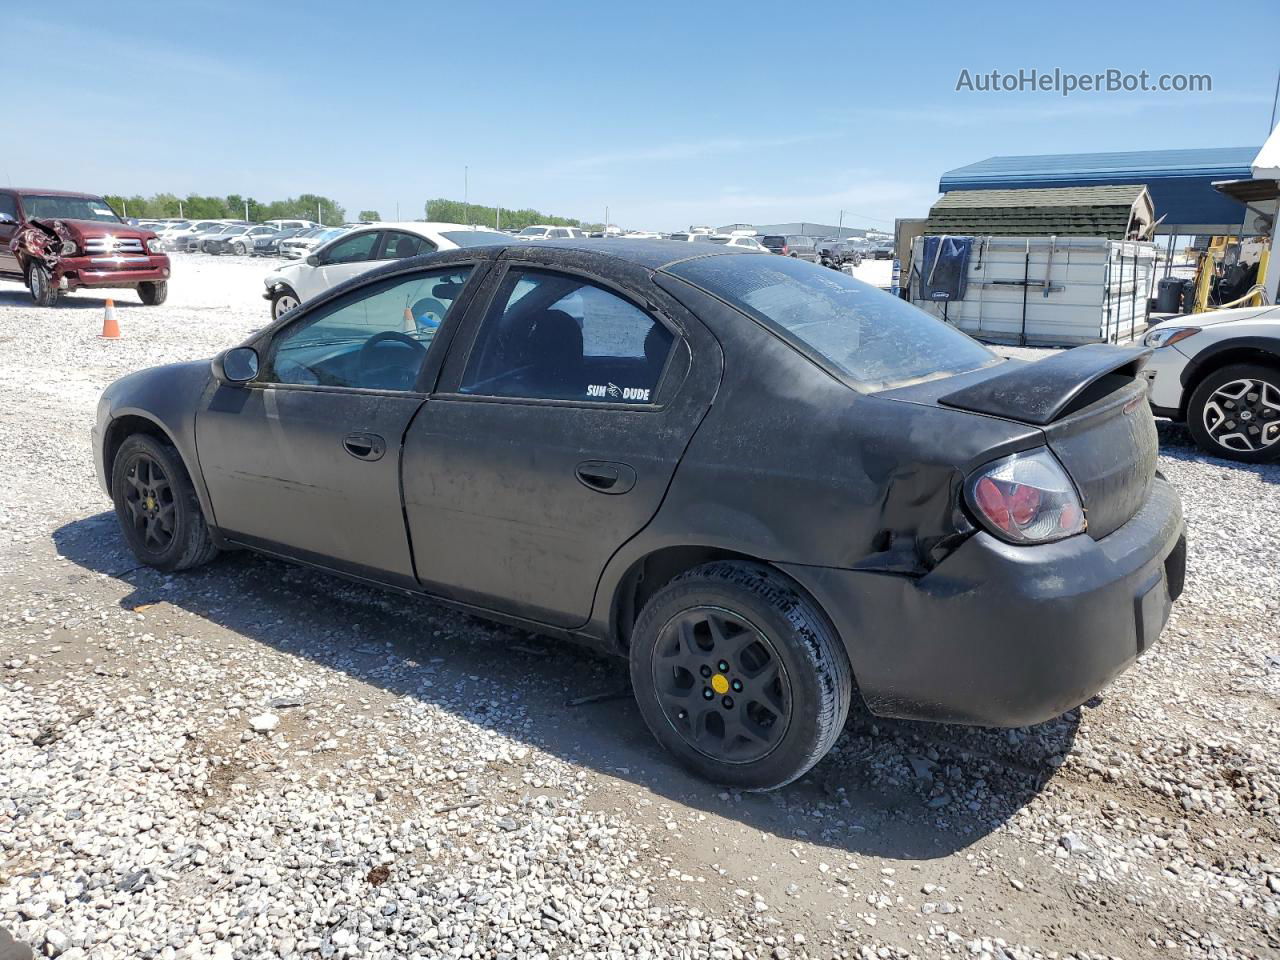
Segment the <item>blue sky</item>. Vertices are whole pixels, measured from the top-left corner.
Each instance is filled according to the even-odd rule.
[[[235,193],[264,200],[310,192],[333,196],[353,214],[364,208],[415,218],[429,196],[462,197],[466,165],[472,200],[600,221],[606,207],[623,226],[669,229],[699,224],[809,220],[877,227],[928,211],[941,171],[993,155],[1261,144],[1266,136],[1276,80],[1280,3],[1235,3],[1225,22],[1200,3],[1145,5],[1080,2],[1050,8],[1025,2],[980,4],[727,2],[557,3],[198,2],[21,6],[7,2],[5,47],[21,54],[22,68],[8,70],[7,121],[0,129],[0,174],[12,184],[118,193]],[[1034,69],[1207,74],[1213,78],[1212,93],[956,93],[959,71]],[[1266,40],[1251,47],[1238,31]]]

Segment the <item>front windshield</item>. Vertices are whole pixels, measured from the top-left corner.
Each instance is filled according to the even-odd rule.
[[[487,231],[447,231],[440,235],[461,247],[490,245],[506,241],[506,235],[497,232]]]
[[[66,219],[115,223],[123,222],[103,199],[90,196],[70,196],[23,194],[21,198],[23,207],[28,219]]]
[[[708,291],[759,320],[834,373],[871,392],[910,382],[950,376],[999,362],[995,354],[960,331],[904,301],[848,275],[796,259],[745,253],[701,258],[669,266],[668,271]]]

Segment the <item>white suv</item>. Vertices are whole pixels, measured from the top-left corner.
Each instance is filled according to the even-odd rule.
[[[270,301],[273,320],[307,300],[342,282],[389,261],[427,254],[435,251],[507,242],[511,236],[494,230],[441,222],[387,222],[349,230],[320,246],[303,260],[282,265],[266,277],[264,298]]]
[[[1280,459],[1280,306],[1227,309],[1179,317],[1165,321],[1145,334],[1144,345],[1156,348],[1143,373],[1149,384],[1149,401],[1155,414],[1184,422],[1197,443],[1208,452],[1234,460],[1257,463]]]
[[[532,225],[524,228],[516,235],[516,239],[523,241],[551,239],[575,239],[585,237],[581,229],[573,227],[546,225]]]

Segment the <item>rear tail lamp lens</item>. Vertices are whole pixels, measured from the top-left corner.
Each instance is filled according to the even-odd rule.
[[[970,478],[966,488],[969,504],[990,532],[1007,541],[1021,544],[1050,542],[1083,532],[1087,528],[1084,512],[1074,485],[1060,464],[1046,448],[1028,453],[1019,453],[987,465]]]

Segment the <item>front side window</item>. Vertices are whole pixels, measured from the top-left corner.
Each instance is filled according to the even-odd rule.
[[[821,364],[865,390],[874,391],[909,382],[948,376],[1000,362],[996,355],[961,332],[900,299],[844,274],[790,258],[732,254],[677,263],[667,270],[725,300],[759,320],[787,340],[816,356]]]
[[[0,219],[17,220],[17,210],[16,201],[13,195],[0,193]]]
[[[378,231],[368,231],[353,235],[333,244],[322,256],[322,261],[331,264],[339,264],[365,261],[372,258],[374,248],[378,235]]]
[[[274,340],[266,381],[284,384],[412,391],[432,339],[465,285],[471,267],[454,267],[380,281],[317,310],[283,330]]]
[[[634,304],[581,278],[549,272],[513,269],[508,272],[483,322],[463,376],[461,392],[488,396],[651,404],[675,337],[669,329]]]

